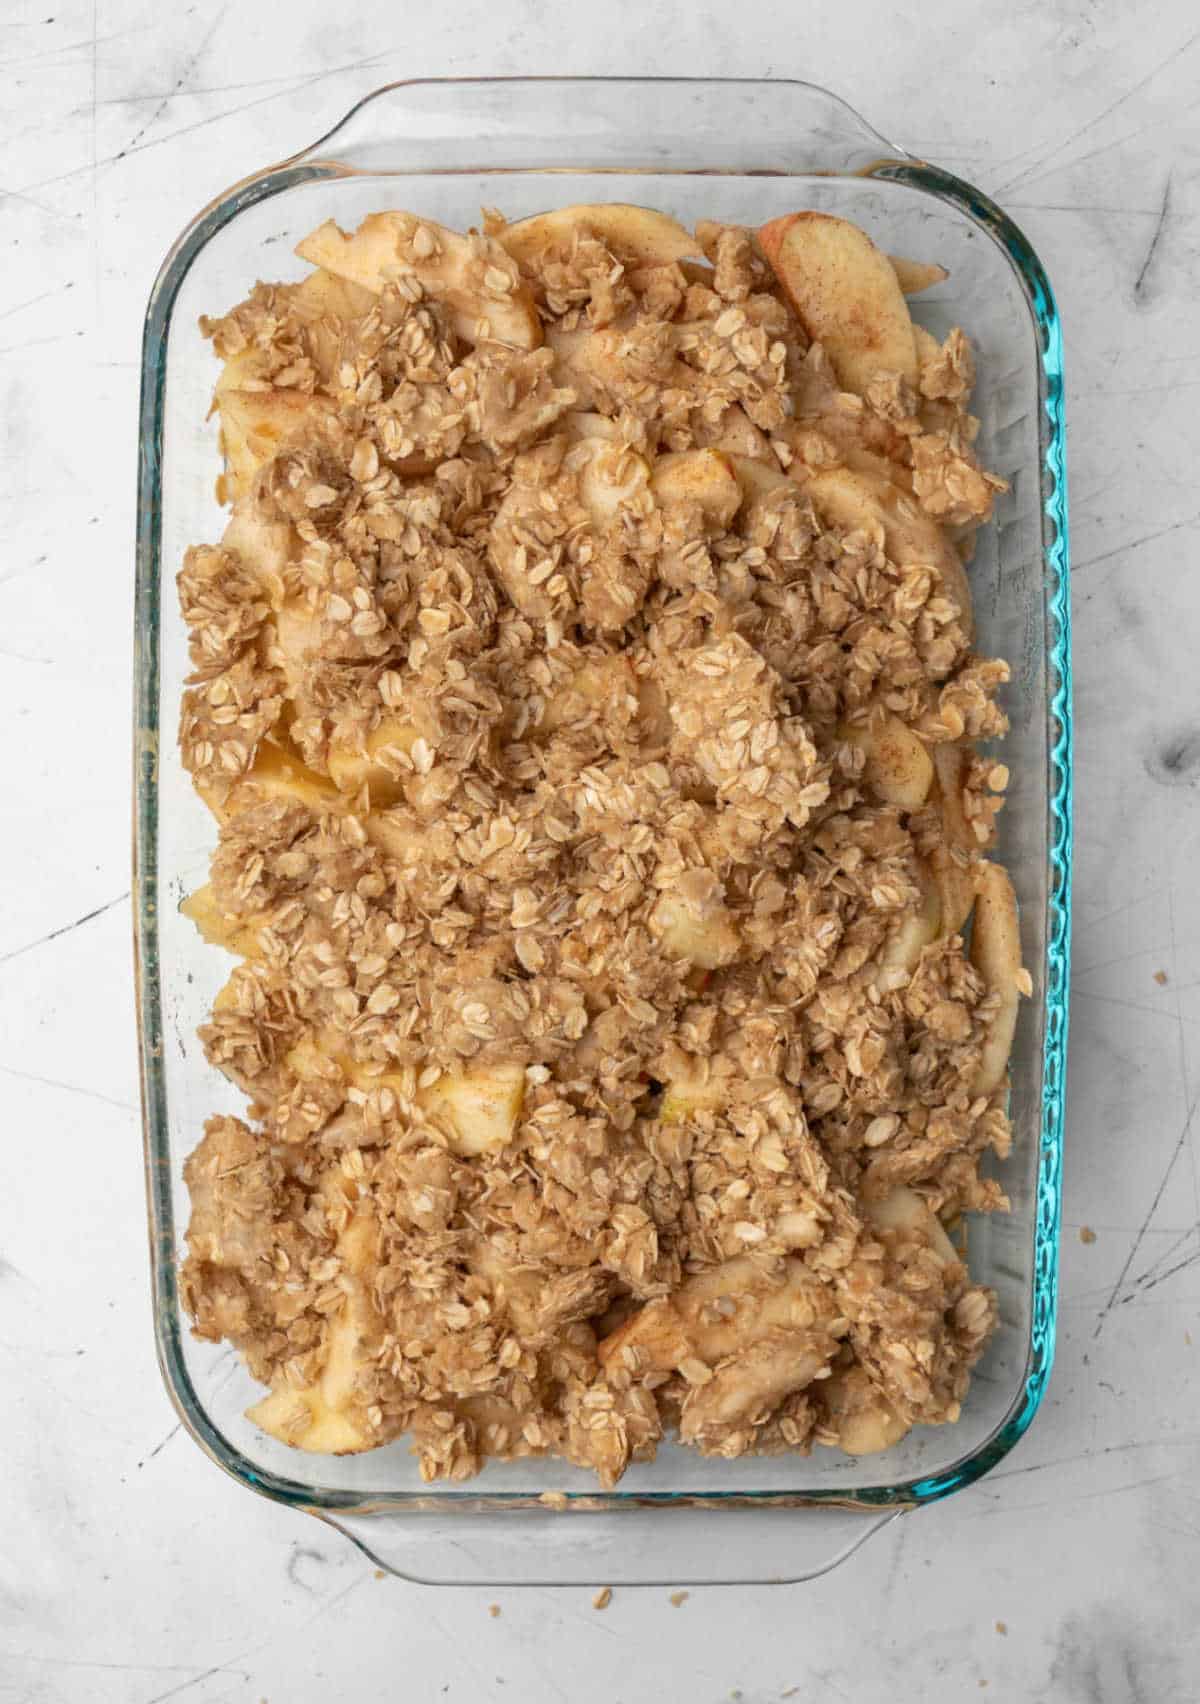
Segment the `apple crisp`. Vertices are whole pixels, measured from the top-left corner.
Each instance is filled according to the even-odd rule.
[[[184,904],[204,937],[238,957],[201,1033],[208,1059],[248,1096],[247,1118],[213,1117],[185,1169],[193,1206],[181,1287],[199,1337],[232,1342],[267,1393],[249,1414],[261,1429],[301,1450],[362,1452],[408,1434],[426,1479],[474,1475],[487,1458],[558,1454],[612,1485],[668,1433],[706,1454],[888,1448],[916,1424],[954,1422],[997,1311],[952,1239],[962,1215],[1008,1205],[980,1161],[1008,1152],[1007,1068],[1019,993],[1027,991],[1008,876],[986,857],[1008,773],[977,745],[1003,733],[1005,664],[975,652],[965,559],[1000,487],[973,452],[972,353],[961,330],[940,344],[912,322],[904,294],[943,277],[939,268],[887,257],[854,225],[801,212],[754,231],[604,204],[456,233],[406,213],[378,212],[349,235],[327,222],[298,247],[313,269],[300,284],[264,284],[203,330],[224,364],[216,389],[230,518],[221,543],[191,548],[177,581],[194,664],[180,719],[182,759],[219,825],[210,881]]]

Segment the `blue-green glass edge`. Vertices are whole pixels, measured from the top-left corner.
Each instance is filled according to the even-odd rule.
[[[970,1485],[992,1469],[1025,1434],[1043,1398],[1053,1361],[1056,1324],[1070,951],[1073,753],[1067,492],[1061,327],[1049,278],[1029,241],[994,203],[968,183],[922,162],[880,160],[874,175],[935,195],[965,213],[1004,249],[1025,290],[1038,340],[1045,594],[1053,631],[1048,660],[1054,683],[1049,709],[1058,731],[1049,752],[1048,792],[1050,819],[1042,1110],[1035,1232],[1034,1289],[1030,1346],[1021,1396],[989,1441],[944,1473],[889,1485],[857,1489],[849,1496],[835,1488],[795,1494],[738,1490],[564,1494],[566,1501],[594,1510],[710,1502],[877,1507],[924,1505]],[[368,1495],[312,1487],[257,1468],[212,1424],[192,1383],[181,1353],[173,1204],[166,1139],[168,1112],[161,1061],[163,1041],[158,935],[157,800],[159,664],[161,604],[161,442],[166,343],[176,298],[193,261],[208,241],[245,208],[307,182],[341,175],[334,164],[286,165],[248,180],[199,216],[169,252],[152,290],[144,330],[141,382],[135,610],[134,868],[135,952],[146,1181],[151,1237],[152,1290],[157,1354],[165,1385],[184,1425],[207,1454],[233,1477],[270,1498],[318,1512],[428,1509],[429,1493],[394,1492]],[[529,1507],[537,1498],[523,1492],[440,1491],[438,1506]]]

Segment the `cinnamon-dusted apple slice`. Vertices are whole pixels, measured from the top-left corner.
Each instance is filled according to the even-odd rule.
[[[339,795],[332,781],[307,767],[302,761],[272,741],[262,740],[259,745],[251,766],[233,788],[222,806],[218,809],[210,798],[203,794],[220,821],[224,820],[261,798],[298,803],[317,814],[338,810],[341,806]]]
[[[936,263],[918,261],[895,255],[888,255],[888,259],[903,293],[907,296],[914,295],[945,281],[949,276],[948,269]]]
[[[857,1456],[881,1452],[901,1440],[910,1428],[873,1383],[862,1365],[853,1364],[845,1368],[837,1366],[820,1387],[820,1399],[827,1425],[837,1433],[837,1447],[848,1455]]]
[[[673,1371],[692,1356],[710,1367],[744,1349],[774,1330],[805,1329],[831,1322],[836,1311],[833,1293],[798,1258],[789,1256],[773,1262],[740,1255],[690,1277],[670,1296],[650,1301],[598,1344],[598,1357],[604,1366],[618,1356],[629,1369]],[[627,1350],[637,1351],[631,1361]]]
[[[624,445],[598,435],[585,440],[588,452],[578,461],[579,497],[595,528],[603,532],[622,507],[635,503],[639,495],[646,490],[649,479],[649,468],[644,458]]]
[[[887,258],[905,295],[917,294],[947,279],[949,274],[946,268],[938,264],[913,260],[902,256],[889,254]],[[727,230],[741,231],[757,241],[760,234],[751,227],[708,220],[697,220],[695,228],[697,241],[703,253],[714,259],[719,238]]]
[[[465,1158],[500,1151],[511,1139],[521,1116],[525,1090],[525,1067],[518,1062],[509,1062],[442,1075],[435,1084],[419,1093],[418,1101],[424,1111],[449,1129],[452,1152]]]
[[[924,741],[892,713],[875,710],[861,723],[842,723],[838,729],[838,738],[864,752],[863,776],[868,786],[883,802],[907,811],[916,811],[925,803],[934,777],[933,764]]]
[[[785,1398],[823,1375],[849,1325],[837,1315],[832,1291],[793,1256],[774,1263],[739,1257],[687,1279],[671,1297],[649,1302],[598,1346],[602,1366],[615,1365],[635,1378],[646,1373],[677,1372],[691,1388],[681,1410],[680,1433],[682,1440],[710,1445],[730,1429],[760,1424]]]
[[[923,514],[913,500],[882,476],[841,467],[803,473],[801,481],[824,521],[848,530],[882,528],[887,556],[901,565],[927,565],[938,572],[942,593],[959,609],[961,622],[969,637],[973,627],[970,589],[962,562],[938,525]]]
[[[674,884],[659,896],[649,916],[649,929],[671,957],[685,959],[697,967],[711,969],[729,964],[737,955],[742,942],[732,915],[725,904],[723,886],[716,874],[703,866],[683,871]]]
[[[525,266],[547,251],[567,249],[577,234],[593,235],[626,266],[636,267],[667,264],[700,256],[698,241],[680,223],[659,211],[627,203],[580,204],[540,214],[507,225],[497,238],[511,256]]]
[[[179,906],[180,913],[192,922],[205,942],[218,946],[240,957],[254,957],[259,949],[259,925],[262,919],[244,918],[239,922],[228,917],[218,904],[210,883],[205,883],[186,898]]]
[[[706,449],[670,453],[659,456],[654,465],[651,477],[651,489],[662,507],[696,504],[703,518],[717,531],[726,530],[742,501],[742,494],[731,457],[718,450]]]
[[[942,742],[932,747],[935,778],[933,793],[942,820],[942,842],[930,853],[930,863],[941,899],[942,913],[940,932],[945,936],[961,932],[975,903],[975,886],[972,865],[979,851],[979,844],[963,806],[965,774],[970,758],[967,748]]]
[[[919,373],[911,317],[892,262],[859,227],[847,221],[817,212],[798,212],[773,220],[757,232],[761,247],[809,337],[823,345],[844,388],[862,395],[879,372],[896,371],[914,387]]]
[[[330,776],[338,789],[345,794],[356,795],[364,785],[368,788],[371,808],[385,810],[404,797],[404,783],[397,771],[403,769],[403,762],[396,762],[396,754],[408,759],[420,735],[418,727],[404,717],[393,714],[384,716],[380,723],[357,742],[334,740],[330,746],[328,760]]]
[[[330,418],[335,411],[330,400],[291,389],[276,387],[265,389],[243,390],[219,389],[216,398],[221,424],[221,438],[228,474],[226,490],[233,499],[247,495],[259,469],[278,454],[283,445],[323,417]]]
[[[882,973],[881,984],[888,987],[904,986],[916,969],[923,951],[943,934],[941,898],[936,883],[924,865],[919,865],[917,875],[919,898],[913,907],[902,915],[880,951],[879,963]]]
[[[896,1232],[923,1240],[943,1266],[961,1262],[960,1257],[940,1220],[920,1195],[909,1187],[901,1185],[893,1189],[886,1197],[863,1204],[868,1223],[879,1232]]]
[[[379,1229],[373,1213],[361,1206],[354,1211],[334,1244],[344,1299],[337,1311],[327,1316],[321,1370],[314,1385],[300,1389],[282,1381],[265,1398],[247,1410],[247,1417],[265,1433],[292,1447],[313,1453],[348,1454],[370,1449],[379,1443],[370,1419],[370,1403],[358,1388],[360,1376],[373,1366],[372,1348],[383,1335],[383,1325],[370,1294],[378,1258]]]
[[[790,487],[797,496],[802,495],[799,483],[781,471],[774,459],[767,461],[739,454],[729,454],[728,458],[738,484],[741,496],[741,509],[748,509],[782,489]]]
[[[381,1069],[359,1062],[343,1049],[335,1032],[322,1032],[304,1039],[289,1051],[288,1064],[299,1077],[323,1075],[331,1061],[355,1089],[365,1094],[386,1089],[424,1111],[430,1123],[443,1133],[449,1151],[462,1158],[500,1151],[511,1139],[521,1115],[525,1092],[525,1067],[517,1060],[442,1072],[432,1084],[419,1088],[419,1073],[412,1069]]]
[[[998,997],[999,1005],[992,1019],[974,1085],[976,1094],[990,1094],[1004,1080],[1014,1037],[1022,984],[1029,989],[1028,974],[1022,970],[1018,914],[1015,891],[1005,868],[989,861],[980,861],[975,869],[976,897],[970,952],[971,960],[990,993]]]
[[[431,299],[446,304],[457,333],[469,343],[491,340],[529,351],[542,343],[540,322],[534,302],[511,256],[493,240],[475,233],[465,236],[406,212],[386,212],[368,215],[352,235],[341,230],[333,220],[328,220],[297,245],[296,253],[316,266],[380,294],[387,284],[410,276]]]

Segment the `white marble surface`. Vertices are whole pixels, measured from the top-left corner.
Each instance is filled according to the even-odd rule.
[[[0,497],[0,711],[7,782],[0,800],[0,1099],[5,1157],[0,1203],[0,1699],[32,1704],[322,1703],[365,1699],[622,1701],[811,1699],[1180,1704],[1200,1696],[1200,1209],[1194,1115],[1200,1082],[1200,795],[1198,400],[1200,396],[1200,34],[1183,0],[1146,9],[1075,0],[1012,8],[970,0],[828,6],[608,4],[583,21],[540,0],[458,0],[456,5],[163,5],[144,0],[5,0],[0,11],[0,374],[4,452]],[[993,191],[1026,229],[1050,268],[1066,324],[1075,572],[1079,839],[1066,1214],[1059,1361],[1045,1409],[1021,1447],[981,1486],[891,1528],[836,1574],[804,1588],[696,1591],[677,1609],[663,1590],[620,1592],[602,1615],[584,1592],[423,1589],[380,1579],[346,1542],[306,1518],[246,1495],[180,1435],[154,1366],[149,1317],[129,958],[129,715],[136,366],[144,299],[165,248],[194,210],[246,171],[301,146],[377,83],[408,74],[569,70],[804,75],[846,93],[888,134]]]

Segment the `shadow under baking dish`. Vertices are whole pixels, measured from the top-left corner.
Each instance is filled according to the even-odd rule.
[[[1049,280],[1022,234],[972,187],[895,149],[836,97],[805,83],[637,79],[500,79],[395,84],[376,92],[303,155],[249,177],[196,217],[167,257],[149,301],[143,348],[136,622],[136,948],[146,1164],[157,1344],[165,1381],[186,1427],[213,1459],[252,1489],[330,1520],[393,1571],[424,1581],[537,1583],[771,1580],[809,1578],[842,1558],[887,1519],[973,1482],[1004,1456],[1031,1423],[1049,1376],[1054,1340],[1068,973],[1071,834],[1070,656],[1061,338]],[[578,201],[632,201],[660,208],[689,224],[699,217],[757,225],[798,207],[828,211],[860,223],[885,250],[945,264],[950,279],[914,300],[914,317],[938,336],[962,323],[976,346],[981,459],[1011,483],[969,569],[981,649],[1014,665],[1003,701],[1013,727],[1002,752],[1012,777],[997,850],[1016,884],[1034,996],[1023,1004],[1012,1062],[1013,1155],[995,1168],[1013,1212],[970,1221],[971,1273],[998,1292],[1000,1321],[956,1426],[917,1429],[885,1455],[853,1459],[823,1448],[810,1455],[716,1461],[671,1445],[602,1494],[589,1476],[558,1461],[493,1462],[467,1487],[424,1486],[404,1441],[357,1457],[304,1456],[261,1434],[242,1413],[258,1393],[233,1351],[194,1341],[181,1314],[175,1277],[187,1207],[181,1167],[213,1111],[241,1111],[241,1097],[208,1065],[194,1036],[228,967],[177,912],[180,899],[205,879],[213,826],[180,764],[174,736],[188,659],[172,581],[187,544],[220,535],[215,424],[206,420],[216,369],[196,319],[240,300],[256,280],[303,277],[293,245],[327,216],[348,228],[379,207],[401,207],[463,229],[489,204],[513,218]]]

